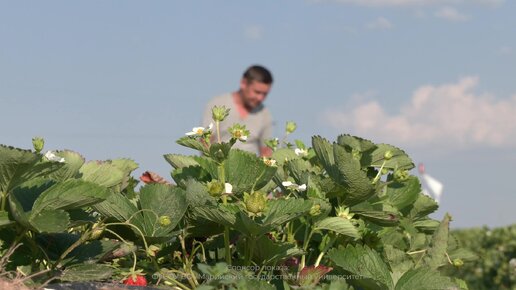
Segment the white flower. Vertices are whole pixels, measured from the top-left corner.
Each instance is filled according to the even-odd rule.
[[[281,183],[283,186],[294,190],[301,191],[305,191],[307,187],[306,188],[306,184],[298,185],[293,183],[289,181],[285,181]]]
[[[238,139],[241,141],[245,142],[247,140],[248,136],[247,135],[243,135]]]
[[[225,192],[223,193],[228,194],[232,194],[232,185],[229,183],[225,183]]]
[[[305,149],[296,148],[295,151],[294,149],[296,155],[299,156],[306,156],[308,155],[308,151]]]
[[[289,187],[293,185],[293,183],[289,181],[286,181],[282,182],[282,185],[285,187]]]
[[[50,161],[54,161],[62,163],[66,162],[65,161],[65,159],[61,157],[56,156],[52,151],[47,151],[44,156],[45,156],[46,159]]]
[[[184,135],[191,136],[201,136],[206,132],[204,131],[209,131],[212,129],[213,125],[213,123],[210,123],[208,127],[209,128],[199,127],[194,127],[191,132],[184,133],[186,134]]]

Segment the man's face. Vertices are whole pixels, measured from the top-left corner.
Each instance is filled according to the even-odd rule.
[[[256,81],[249,82],[243,78],[241,81],[240,87],[242,95],[242,100],[244,105],[247,109],[251,110],[255,108],[261,104],[265,99],[269,92],[272,84],[267,84]]]

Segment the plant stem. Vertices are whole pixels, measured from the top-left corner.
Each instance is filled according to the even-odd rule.
[[[315,231],[311,230],[309,232],[309,225],[307,225],[306,229],[305,227],[305,232],[303,246],[303,250],[304,252],[301,258],[301,262],[299,263],[298,272],[298,273],[305,267],[306,259],[306,253],[309,243],[310,240],[314,232]]]
[[[315,267],[319,266],[320,263],[324,255],[333,245],[336,240],[336,236],[332,236],[334,235],[330,236],[330,241],[326,244],[324,248],[319,255],[314,265]]]
[[[5,211],[7,198],[7,192],[1,192],[1,204],[0,211]]]
[[[217,121],[214,123],[216,124],[217,140],[219,144],[221,143],[220,128],[220,123],[221,122]]]
[[[62,260],[76,248],[86,241],[90,235],[91,231],[90,230],[86,230],[81,236],[80,238],[64,251],[55,263],[54,262],[53,268],[60,268],[61,266],[60,264]]]
[[[231,265],[230,242],[229,228],[228,226],[224,226],[224,236],[225,254],[226,262],[230,267]],[[225,165],[221,164],[218,167],[218,177],[220,182],[224,184],[225,184],[225,171],[224,166]],[[223,194],[222,199],[224,205],[227,205],[227,196]],[[219,130],[218,127],[218,121],[217,124],[217,130]]]

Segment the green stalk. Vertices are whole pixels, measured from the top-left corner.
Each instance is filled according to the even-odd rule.
[[[6,207],[7,196],[7,192],[1,192],[1,204],[0,211],[5,211]]]
[[[228,226],[224,226],[224,236],[225,254],[226,262],[230,267],[231,265],[230,242],[229,228]],[[225,176],[224,165],[220,164],[218,168],[219,181],[224,184],[225,184]],[[227,196],[224,194],[222,197],[223,204],[227,206]],[[217,124],[217,131],[219,131],[218,125],[218,121]]]
[[[306,259],[306,252],[308,248],[309,242],[314,232],[312,229],[309,233],[309,225],[307,225],[307,227],[305,229],[304,241],[303,248],[304,253],[301,258],[301,261],[298,267],[298,273],[305,267]]]
[[[62,260],[76,248],[82,244],[83,243],[87,241],[90,236],[91,231],[90,230],[86,230],[81,236],[78,240],[65,250],[54,264],[53,268],[60,268],[61,265],[60,264]]]
[[[326,245],[319,255],[314,265],[316,267],[319,265],[324,255],[333,245],[336,240],[336,236],[332,236],[334,235],[330,236],[330,240]]]
[[[220,123],[219,121],[215,121],[216,127],[217,136],[217,140],[219,144],[221,143],[220,128]]]

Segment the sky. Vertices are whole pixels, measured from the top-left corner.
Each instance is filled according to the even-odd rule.
[[[140,166],[134,177],[149,169],[169,179],[171,167],[162,156],[168,153],[195,154],[174,142],[200,123],[204,104],[212,97],[236,90],[243,71],[252,64],[262,64],[272,71],[275,81],[265,103],[275,119],[274,135],[282,138],[286,121],[296,121],[299,129],[289,137],[310,144],[312,135],[321,135],[333,141],[340,134],[350,134],[403,148],[416,163],[424,163],[428,173],[445,184],[440,208],[432,217],[440,220],[447,211],[454,217],[452,227],[503,226],[516,222],[516,192],[513,181],[516,152],[516,0],[400,0],[164,1],[103,0],[49,1],[0,0],[0,143],[30,150],[32,136],[43,136],[48,150],[69,149],[80,153],[88,160],[104,160],[124,157],[134,159]]]

